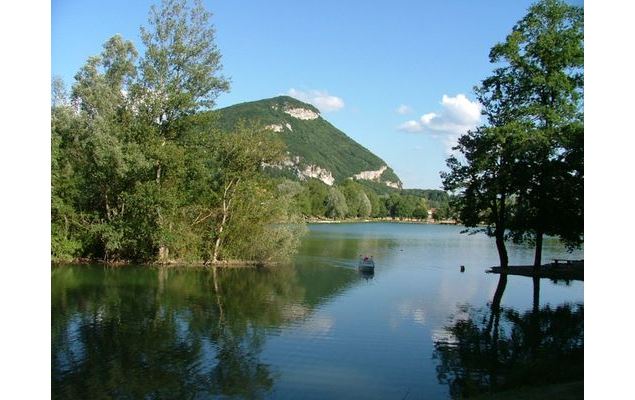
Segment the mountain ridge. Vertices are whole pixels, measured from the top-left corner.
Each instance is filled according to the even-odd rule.
[[[345,179],[366,180],[381,183],[389,187],[402,188],[402,182],[386,162],[362,145],[351,138],[322,117],[320,111],[314,106],[289,96],[279,96],[271,98],[241,103],[216,110],[219,116],[219,122],[221,129],[229,131],[241,120],[255,122],[279,134],[288,147],[288,158],[278,165],[267,166],[272,173],[302,180],[316,178],[330,186]]]

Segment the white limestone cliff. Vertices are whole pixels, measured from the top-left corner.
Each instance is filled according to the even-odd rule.
[[[331,172],[318,166],[314,165],[308,165],[302,170],[298,169],[298,176],[302,179],[312,178],[316,178],[320,180],[326,184],[332,186],[335,180]]]
[[[284,110],[285,113],[295,118],[303,120],[311,120],[319,118],[319,114],[311,110],[303,108],[289,108]]]
[[[356,179],[361,179],[375,181],[379,181],[380,178],[383,173],[387,168],[387,166],[383,165],[380,169],[376,170],[363,171],[353,176]]]

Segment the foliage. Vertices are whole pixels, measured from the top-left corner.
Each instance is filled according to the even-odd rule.
[[[501,265],[507,268],[508,258],[504,241],[510,218],[510,202],[514,192],[515,175],[511,164],[521,155],[516,144],[517,135],[513,123],[501,127],[483,126],[460,137],[455,148],[464,158],[464,164],[455,156],[448,157],[447,164],[450,171],[441,174],[445,189],[458,194],[454,199],[453,205],[458,211],[459,220],[467,227],[471,227],[495,237]]]
[[[348,213],[348,206],[346,202],[346,198],[339,189],[335,187],[330,187],[328,193],[326,204],[326,216],[330,218],[341,218],[345,217]]]
[[[515,93],[513,104],[509,109],[514,118],[529,125],[525,146],[525,156],[519,160],[518,174],[523,177],[518,183],[517,213],[512,227],[515,240],[520,241],[533,236],[536,247],[535,265],[540,265],[543,234],[560,236],[570,248],[580,246],[583,234],[583,112],[582,108],[584,79],[583,70],[584,56],[583,9],[557,0],[543,0],[533,5],[523,19],[517,23],[505,41],[494,46],[489,56],[493,63],[503,64],[496,72],[496,76],[504,76],[512,82],[510,86]],[[481,93],[490,98],[496,95],[497,78],[492,78],[484,83]]]
[[[451,156],[447,161],[449,172],[442,173],[444,188],[456,194],[455,206],[459,212],[459,219],[470,228],[484,223],[486,232],[495,237],[502,266],[507,266],[507,255],[504,240],[508,234],[518,242],[533,236],[536,247],[535,266],[541,265],[542,238],[544,234],[559,235],[571,249],[581,243],[583,231],[583,133],[582,116],[583,54],[583,25],[581,8],[568,5],[559,0],[543,0],[531,6],[526,16],[518,22],[505,42],[495,45],[490,52],[490,61],[498,67],[475,89],[487,120],[486,124],[460,138],[456,149],[462,157]]]
[[[139,67],[142,77],[140,88],[144,94],[142,106],[149,115],[161,122],[161,129],[164,136],[168,136],[180,128],[179,123],[184,116],[191,115],[200,110],[212,108],[218,94],[229,89],[229,81],[219,74],[222,67],[220,61],[221,56],[215,44],[215,29],[210,23],[211,13],[205,10],[200,0],[195,0],[192,4],[186,0],[162,0],[161,8],[151,7],[148,20],[148,28],[141,27],[141,38],[146,50]]]
[[[220,75],[220,55],[214,43],[214,30],[200,1],[166,0],[159,9],[152,7],[148,28],[142,28],[142,37],[146,50],[140,60],[133,44],[117,35],[106,42],[100,55],[89,58],[76,75],[70,97],[59,79],[52,84],[52,134],[52,202],[51,206],[52,256],[56,261],[85,257],[105,260],[182,261],[220,260],[224,257],[265,261],[291,254],[297,244],[295,211],[289,209],[290,204],[263,173],[262,164],[280,161],[284,154],[284,144],[272,133],[254,125],[238,124],[232,132],[220,133],[214,114],[200,112],[211,107],[217,95],[228,88],[228,81]]]

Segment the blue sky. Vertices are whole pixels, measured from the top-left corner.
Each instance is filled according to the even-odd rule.
[[[441,188],[439,172],[444,169],[449,147],[459,133],[478,123],[478,108],[471,89],[491,71],[488,55],[491,46],[505,38],[516,21],[523,17],[531,2],[523,0],[459,1],[286,1],[280,0],[258,1],[221,0],[203,2],[214,15],[212,21],[217,31],[216,42],[223,56],[224,74],[232,79],[231,93],[221,94],[217,102],[218,107],[290,93],[301,99],[314,102],[321,110],[324,118],[382,158],[397,172],[407,188]],[[117,32],[133,42],[143,52],[138,28],[145,24],[150,6],[158,1],[124,1],[52,0],[51,66],[52,74],[61,76],[68,85],[72,84],[73,76],[89,56],[99,53],[104,42]]]

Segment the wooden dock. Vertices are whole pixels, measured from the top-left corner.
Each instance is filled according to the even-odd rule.
[[[515,266],[509,266],[506,272],[499,266],[493,267],[485,272],[489,273],[494,273],[498,274],[505,273],[509,275],[519,275],[524,276],[545,278],[559,280],[584,280],[584,260],[563,260],[559,259],[554,261],[554,263],[543,265],[539,268],[535,268],[531,265]]]

